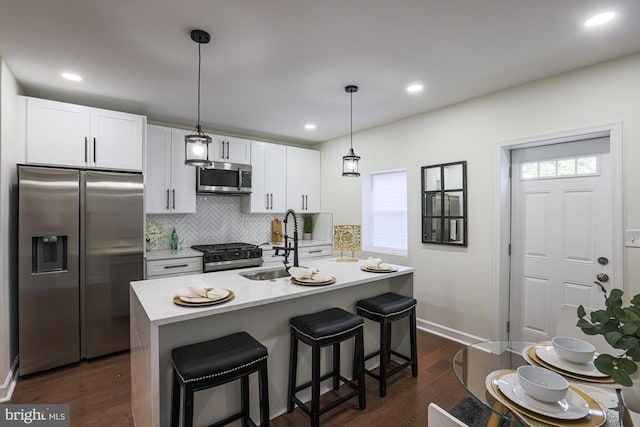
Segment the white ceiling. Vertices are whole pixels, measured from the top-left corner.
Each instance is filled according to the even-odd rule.
[[[197,44],[190,39],[190,31],[196,27],[212,33],[212,43],[202,46],[202,91],[201,124],[208,130],[289,142],[319,142],[349,133],[349,96],[343,86],[354,83],[361,88],[353,97],[353,127],[358,131],[511,86],[640,51],[640,0],[169,0],[2,0],[0,7],[0,53],[28,95],[144,114],[151,120],[194,128],[196,119]],[[605,26],[588,29],[582,24],[589,16],[608,10],[616,10],[617,18]],[[76,83],[59,78],[62,71],[74,71],[84,76],[84,82]],[[404,89],[411,82],[423,82],[425,91],[410,96]],[[306,122],[318,124],[314,132],[303,129]]]

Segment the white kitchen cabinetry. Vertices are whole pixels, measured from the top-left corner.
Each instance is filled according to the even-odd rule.
[[[251,164],[251,141],[244,139],[218,135],[210,135],[212,139],[212,142],[209,148],[209,156],[210,160],[218,162],[223,162],[239,164]]]
[[[153,125],[147,125],[147,143],[145,185],[145,212],[154,214],[163,213],[196,213],[196,167],[184,165],[184,137],[189,131]]]
[[[287,208],[293,209],[297,212],[320,212],[320,152],[316,150],[305,149],[296,147],[287,147]]]
[[[142,171],[144,138],[144,127],[146,123],[146,117],[137,115],[35,98],[26,98],[27,109],[26,132],[26,163],[71,166],[119,170]]]
[[[200,274],[203,270],[203,259],[201,255],[196,257],[185,257],[170,259],[152,260],[146,261],[147,275],[147,279],[195,274]]]
[[[323,258],[328,258],[332,256],[332,244],[316,244],[318,245],[299,246],[298,252],[299,260]],[[276,257],[275,253],[275,249],[263,249],[263,264],[266,266],[270,266],[275,263],[282,263],[284,259],[283,251],[281,249]],[[291,252],[288,259],[290,263],[293,263],[293,252]],[[289,233],[293,234],[292,229]]]
[[[286,211],[286,146],[256,141],[251,141],[252,177],[252,193],[247,196],[243,196],[242,207],[244,213],[282,213]]]

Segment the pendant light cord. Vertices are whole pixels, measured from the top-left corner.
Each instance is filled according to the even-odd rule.
[[[198,86],[197,101],[198,105],[197,110],[197,131],[201,133],[200,120],[200,92],[201,70],[201,44],[202,43],[198,42]]]
[[[353,92],[350,92],[350,130],[351,128],[350,135],[350,146],[352,152],[353,127],[353,109],[352,105],[353,99]]]

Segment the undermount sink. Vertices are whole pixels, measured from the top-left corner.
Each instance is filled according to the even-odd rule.
[[[268,280],[291,276],[290,275],[285,268],[277,268],[276,269],[272,269],[256,271],[244,273],[238,273],[242,276],[251,280]]]

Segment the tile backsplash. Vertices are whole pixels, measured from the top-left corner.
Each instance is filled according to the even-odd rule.
[[[284,219],[284,214],[246,214],[241,212],[241,196],[227,195],[198,195],[196,202],[196,213],[190,214],[150,214],[146,215],[147,222],[153,221],[160,225],[164,231],[166,237],[163,241],[151,244],[147,243],[147,249],[168,249],[171,231],[174,226],[179,237],[180,247],[188,247],[198,244],[206,244],[236,242],[257,243],[268,242],[271,238],[271,221],[276,218]],[[332,213],[317,213],[314,229],[314,240],[332,241],[333,217]],[[302,218],[298,212],[299,235],[302,239]],[[288,232],[293,235],[293,224],[289,221]]]

